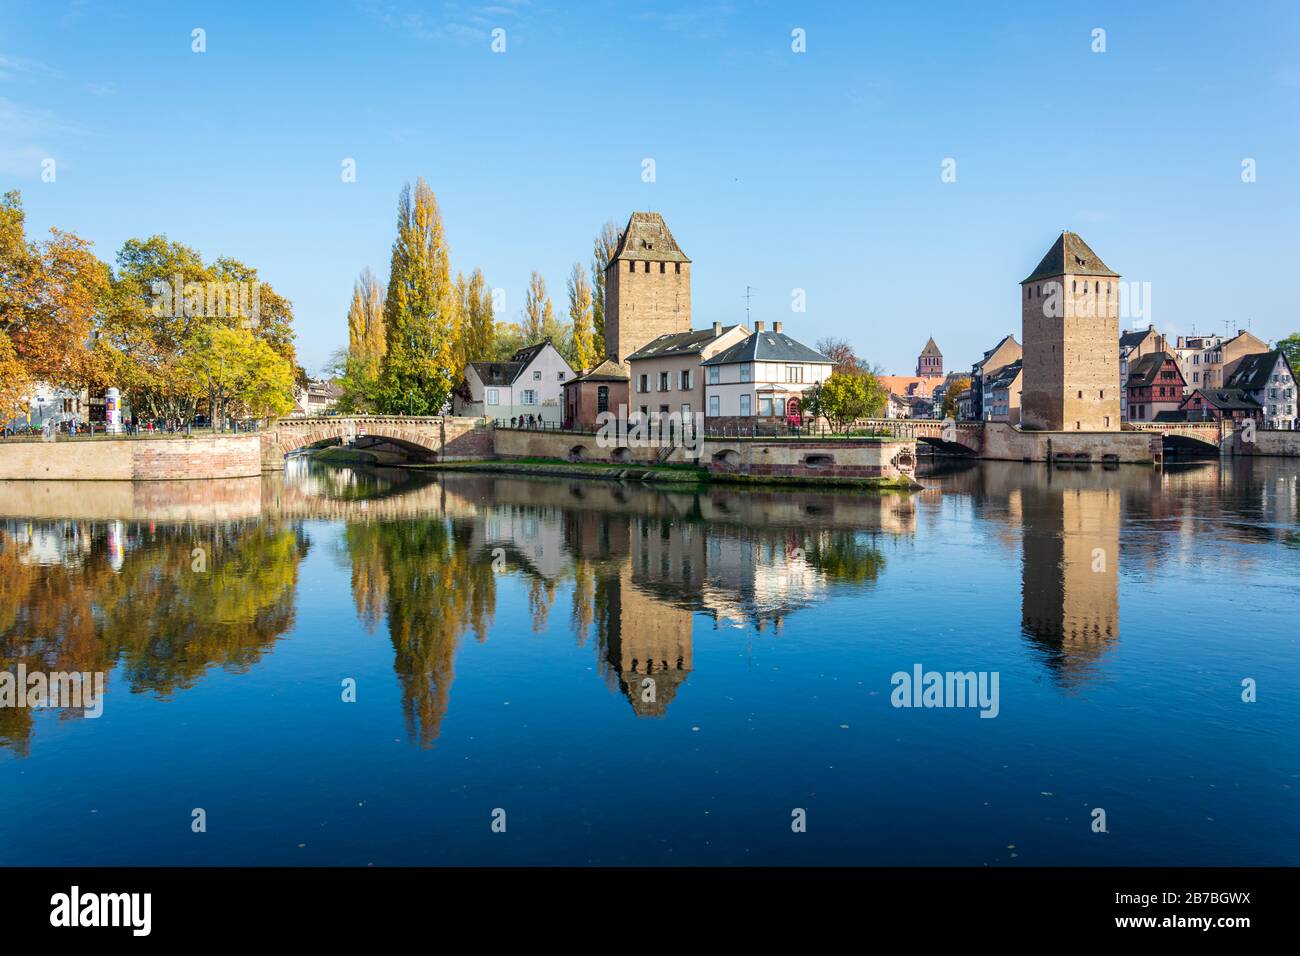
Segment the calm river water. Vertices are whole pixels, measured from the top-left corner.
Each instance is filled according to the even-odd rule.
[[[67,708],[0,707],[0,864],[968,864],[1300,864],[1300,517],[1297,461],[1074,470],[989,462],[922,477],[927,490],[909,497],[826,491],[662,490],[608,483],[328,467],[298,459],[284,477],[175,484],[0,483],[0,670],[103,672],[107,686],[98,718]],[[971,707],[894,707],[893,674],[917,669],[997,676],[996,718]]]

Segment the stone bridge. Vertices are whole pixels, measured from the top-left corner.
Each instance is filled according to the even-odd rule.
[[[384,439],[408,452],[417,460],[448,461],[488,458],[493,454],[492,430],[483,419],[452,417],[366,416],[331,416],[281,419],[271,422],[260,432],[263,470],[283,470],[285,455],[309,446],[331,442],[347,444],[359,437]]]
[[[984,424],[980,422],[946,422],[939,420],[907,419],[862,419],[854,422],[854,428],[868,428],[874,431],[891,433],[897,437],[927,443],[951,453],[969,456],[978,456],[984,452]]]
[[[1233,428],[1231,422],[1213,421],[1198,422],[1134,423],[1124,423],[1123,430],[1128,431],[1158,433],[1162,436],[1164,448],[1200,451],[1217,451],[1231,452]]]

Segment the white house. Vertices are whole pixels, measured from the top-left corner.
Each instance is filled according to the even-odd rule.
[[[26,427],[41,428],[51,421],[56,427],[65,422],[74,421],[84,424],[96,417],[92,407],[95,403],[85,388],[80,391],[52,386],[46,383],[37,382],[26,399],[27,411],[2,425],[12,428]],[[98,410],[102,413],[104,399],[100,397]],[[98,418],[102,421],[102,414]]]
[[[564,383],[574,377],[574,371],[548,338],[542,342],[519,350],[506,362],[477,361],[467,364],[464,379],[452,397],[452,414],[472,417],[485,416],[496,419],[526,418],[531,415],[549,423],[559,424],[562,420]]]
[[[1227,379],[1226,388],[1241,389],[1264,408],[1264,425],[1269,428],[1292,429],[1297,427],[1297,401],[1297,379],[1284,353],[1280,350],[1245,355],[1238,363]]]
[[[781,322],[774,323],[772,331],[765,331],[765,323],[756,321],[754,332],[739,342],[705,360],[701,365],[704,377],[706,422],[711,426],[738,424],[743,420],[778,422],[798,413],[798,403],[805,389],[830,377],[833,367],[833,360],[783,334]]]
[[[333,380],[311,380],[305,388],[298,388],[295,393],[295,408],[290,417],[314,416],[327,414],[337,404],[343,389]]]

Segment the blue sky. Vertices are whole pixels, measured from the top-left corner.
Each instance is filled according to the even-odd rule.
[[[1018,286],[1063,228],[1075,230],[1126,280],[1151,283],[1151,318],[1170,334],[1247,327],[1269,341],[1300,329],[1293,288],[1300,206],[1300,4],[1270,3],[583,4],[517,0],[421,4],[390,0],[327,3],[112,3],[6,0],[0,11],[0,188],[22,190],[30,229],[73,228],[110,261],[125,238],[161,232],[213,256],[243,259],[295,304],[300,359],[313,372],[346,340],[345,316],[355,275],[366,265],[386,276],[400,185],[424,175],[440,200],[455,269],[481,267],[516,318],[531,269],[541,270],[562,313],[564,279],[574,260],[589,264],[592,238],[606,218],[623,224],[634,208],[661,211],[693,264],[694,324],[744,320],[746,285],[754,287],[752,319],[784,320],[787,332],[809,343],[836,334],[891,372],[908,373],[928,335],[934,335],[950,368],[966,367],[1005,332],[1019,332]],[[57,159],[57,181],[41,182],[41,159]],[[207,52],[191,52],[191,30],[206,30]],[[806,289],[807,312],[792,313],[792,289]],[[356,159],[357,182],[341,182],[343,159]],[[1257,182],[1242,183],[1242,159],[1256,160]],[[492,29],[505,29],[506,52],[490,51]],[[791,51],[793,29],[806,30],[806,53]],[[956,159],[956,182],[940,181],[944,159]],[[654,158],[656,182],[642,182],[642,159]],[[1093,29],[1105,29],[1106,52],[1093,53]]]

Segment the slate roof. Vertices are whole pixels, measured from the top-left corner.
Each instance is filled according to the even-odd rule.
[[[513,355],[511,360],[503,362],[477,361],[469,363],[475,370],[485,386],[508,386],[513,384],[527,367],[546,346],[551,344],[551,338],[547,337],[539,343],[520,349]]]
[[[720,365],[754,361],[786,361],[834,364],[831,359],[800,343],[783,333],[765,330],[753,333],[747,338],[704,361],[702,365]]]
[[[489,386],[507,386],[513,384],[523,370],[524,364],[517,362],[500,362],[476,361],[470,363],[478,375],[483,384]]]
[[[1166,362],[1173,361],[1173,357],[1164,352],[1155,352],[1144,355],[1131,365],[1129,377],[1125,384],[1126,388],[1139,387],[1144,387],[1156,384],[1160,372]]]
[[[626,368],[611,359],[607,359],[586,374],[570,380],[564,384],[567,386],[583,382],[627,382],[631,380]]]
[[[1112,272],[1076,233],[1063,231],[1051,248],[1031,274],[1022,281],[1021,285],[1044,278],[1071,275],[1118,277],[1118,273]]]
[[[1023,360],[1018,359],[995,372],[988,386],[991,391],[1001,388],[1008,388],[1013,384],[1016,377],[1020,375],[1023,369]]]
[[[668,356],[700,353],[706,346],[722,334],[725,334],[738,326],[732,325],[723,327],[719,336],[714,335],[712,327],[680,333],[667,333],[654,339],[627,357],[627,361],[631,361]]]
[[[1261,405],[1240,388],[1224,388],[1222,389],[1197,389],[1184,400],[1184,404],[1189,404],[1196,394],[1200,394],[1206,403],[1224,411],[1242,410],[1257,411],[1261,409]]]
[[[1277,350],[1268,352],[1247,354],[1240,359],[1235,370],[1225,383],[1225,387],[1250,391],[1256,391],[1266,388],[1278,360],[1284,354]]]
[[[661,214],[653,212],[633,212],[625,229],[620,234],[618,244],[611,260],[664,261],[691,262],[681,250]]]

